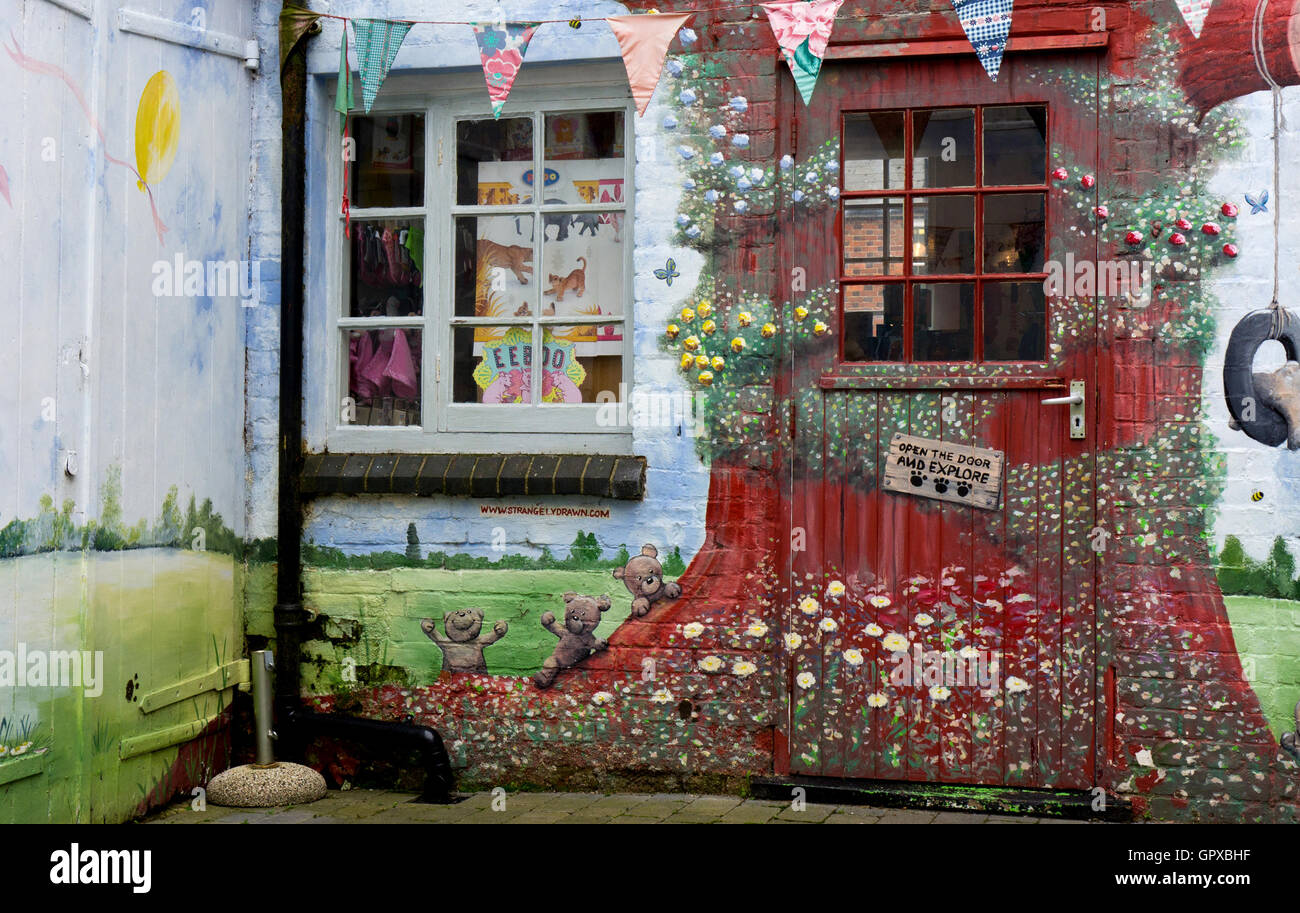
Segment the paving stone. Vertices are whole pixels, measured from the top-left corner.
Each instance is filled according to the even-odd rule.
[[[686,803],[680,800],[668,800],[652,798],[627,810],[623,816],[644,818],[663,819],[680,810]]]
[[[750,800],[720,816],[719,823],[765,823],[776,817],[784,806],[775,806],[770,804],[754,802]]]
[[[952,823],[961,824],[984,823],[988,816],[984,814],[952,811],[950,812],[941,812],[937,814],[931,823],[944,824]]]
[[[844,814],[842,810],[838,809],[821,823],[830,824],[873,824],[878,822],[878,818],[873,816]]]
[[[836,807],[832,805],[807,804],[803,810],[796,810],[788,805],[778,815],[779,819],[801,822],[806,822],[820,823],[830,816]]]
[[[888,809],[882,815],[879,824],[931,824],[937,816],[937,812],[909,809]]]

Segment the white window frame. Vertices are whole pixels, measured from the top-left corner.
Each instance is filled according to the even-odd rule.
[[[344,220],[336,205],[330,220],[330,253],[324,260],[329,273],[328,355],[322,361],[334,398],[349,395],[344,331],[361,327],[421,329],[421,426],[383,426],[343,424],[341,410],[333,410],[324,435],[328,449],[335,452],[409,452],[632,453],[632,430],[625,424],[598,425],[599,403],[517,405],[452,403],[453,326],[502,323],[498,319],[454,317],[454,226],[457,215],[533,215],[534,282],[541,282],[541,245],[545,212],[606,212],[620,207],[607,203],[547,205],[539,192],[531,204],[484,207],[455,205],[456,120],[492,118],[482,74],[478,75],[475,89],[423,94],[392,94],[374,104],[369,116],[423,114],[425,130],[425,193],[422,207],[351,208],[352,222],[369,219],[423,219],[425,232],[423,315],[403,318],[348,317],[351,241],[344,235]],[[624,194],[622,235],[624,291],[623,317],[600,322],[623,324],[622,380],[624,396],[630,396],[633,380],[634,312],[633,300],[635,107],[625,84],[584,82],[583,67],[556,68],[557,79],[513,90],[500,118],[534,116],[534,173],[543,174],[545,114],[619,109],[623,111]],[[330,200],[342,198],[343,162],[330,155]],[[575,325],[573,316],[531,318],[539,329],[548,325]],[[533,360],[533,390],[540,390],[540,359]]]

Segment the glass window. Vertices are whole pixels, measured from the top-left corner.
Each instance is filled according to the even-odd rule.
[[[1046,359],[1047,312],[1044,292],[1047,209],[1046,175],[1047,111],[1044,105],[999,105],[847,114],[843,120],[844,166],[841,177],[841,290],[843,357],[845,362],[1040,362]]]

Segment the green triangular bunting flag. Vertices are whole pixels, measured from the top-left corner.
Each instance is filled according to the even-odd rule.
[[[391,68],[406,34],[411,28],[412,23],[378,19],[352,19],[352,24],[357,50],[359,75],[362,87],[362,101],[364,112],[369,113],[380,88]]]

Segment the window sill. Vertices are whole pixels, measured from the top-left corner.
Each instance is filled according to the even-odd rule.
[[[467,454],[327,453],[306,456],[300,487],[305,496],[336,494],[407,494],[427,496],[438,495],[483,498],[515,496],[590,496],[620,500],[642,500],[645,494],[646,458],[637,456],[590,455]]]

